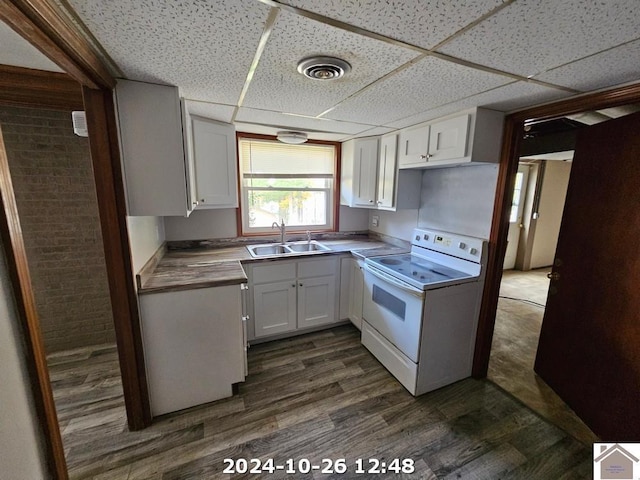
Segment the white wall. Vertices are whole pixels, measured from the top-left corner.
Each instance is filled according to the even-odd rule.
[[[547,161],[546,164],[540,197],[539,216],[536,222],[535,232],[531,249],[531,259],[529,267],[533,269],[552,265],[554,259],[568,185],[571,167],[571,162],[553,161]]]
[[[237,236],[237,228],[236,209],[212,209],[195,211],[188,217],[164,217],[166,241],[187,240],[198,240],[228,238],[232,238]]]
[[[167,241],[234,238],[238,235],[236,209],[213,209],[195,211],[188,217],[164,217],[164,227]],[[368,229],[368,211],[364,209],[357,209],[341,206],[339,228],[340,232],[363,231]]]
[[[141,217],[135,216],[127,216],[128,229],[133,267],[133,274],[138,272],[165,241],[165,235],[163,218],[159,217],[145,216]]]
[[[485,239],[489,239],[493,211],[498,171],[498,164],[488,164],[458,167],[425,170],[422,181],[421,200],[418,221],[418,226],[422,228],[431,228]]]
[[[340,209],[339,232],[346,232],[365,231],[369,229],[369,209],[353,208],[341,205]]]
[[[395,212],[369,210],[369,230],[378,233],[397,238],[411,242],[413,229],[417,228],[419,210],[415,209],[399,210]],[[379,216],[377,228],[372,225],[373,216]]]
[[[0,245],[0,421],[0,477],[6,480],[41,479],[45,478],[46,469],[42,449],[42,436],[37,424],[37,419],[31,396],[27,371],[24,359],[25,355],[14,302],[13,294],[8,277],[4,250]]]

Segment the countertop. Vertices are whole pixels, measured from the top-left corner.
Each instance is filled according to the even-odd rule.
[[[380,240],[366,237],[319,241],[332,249],[330,251],[268,256],[255,258],[250,255],[245,244],[213,248],[174,250],[167,251],[148,268],[146,272],[141,271],[137,277],[139,294],[186,290],[244,283],[248,280],[241,264],[273,261],[350,253],[359,258],[408,252],[408,248],[395,246]]]

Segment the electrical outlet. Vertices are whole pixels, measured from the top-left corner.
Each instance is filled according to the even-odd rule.
[[[374,227],[378,227],[379,225],[379,217],[378,215],[374,215],[373,217],[372,215],[372,226]]]

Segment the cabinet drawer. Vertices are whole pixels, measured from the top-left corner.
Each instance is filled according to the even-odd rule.
[[[266,265],[253,266],[253,283],[257,284],[262,283],[275,282],[293,279],[296,279],[296,274],[295,263],[276,261],[277,262],[272,262]]]
[[[337,258],[321,258],[323,259],[298,261],[298,278],[305,278],[329,275],[335,275],[337,271]]]

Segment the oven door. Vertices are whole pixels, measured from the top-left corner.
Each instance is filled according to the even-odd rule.
[[[365,263],[365,287],[363,307],[363,318],[389,341],[414,362],[418,364],[421,331],[425,292],[401,281],[396,278]]]

